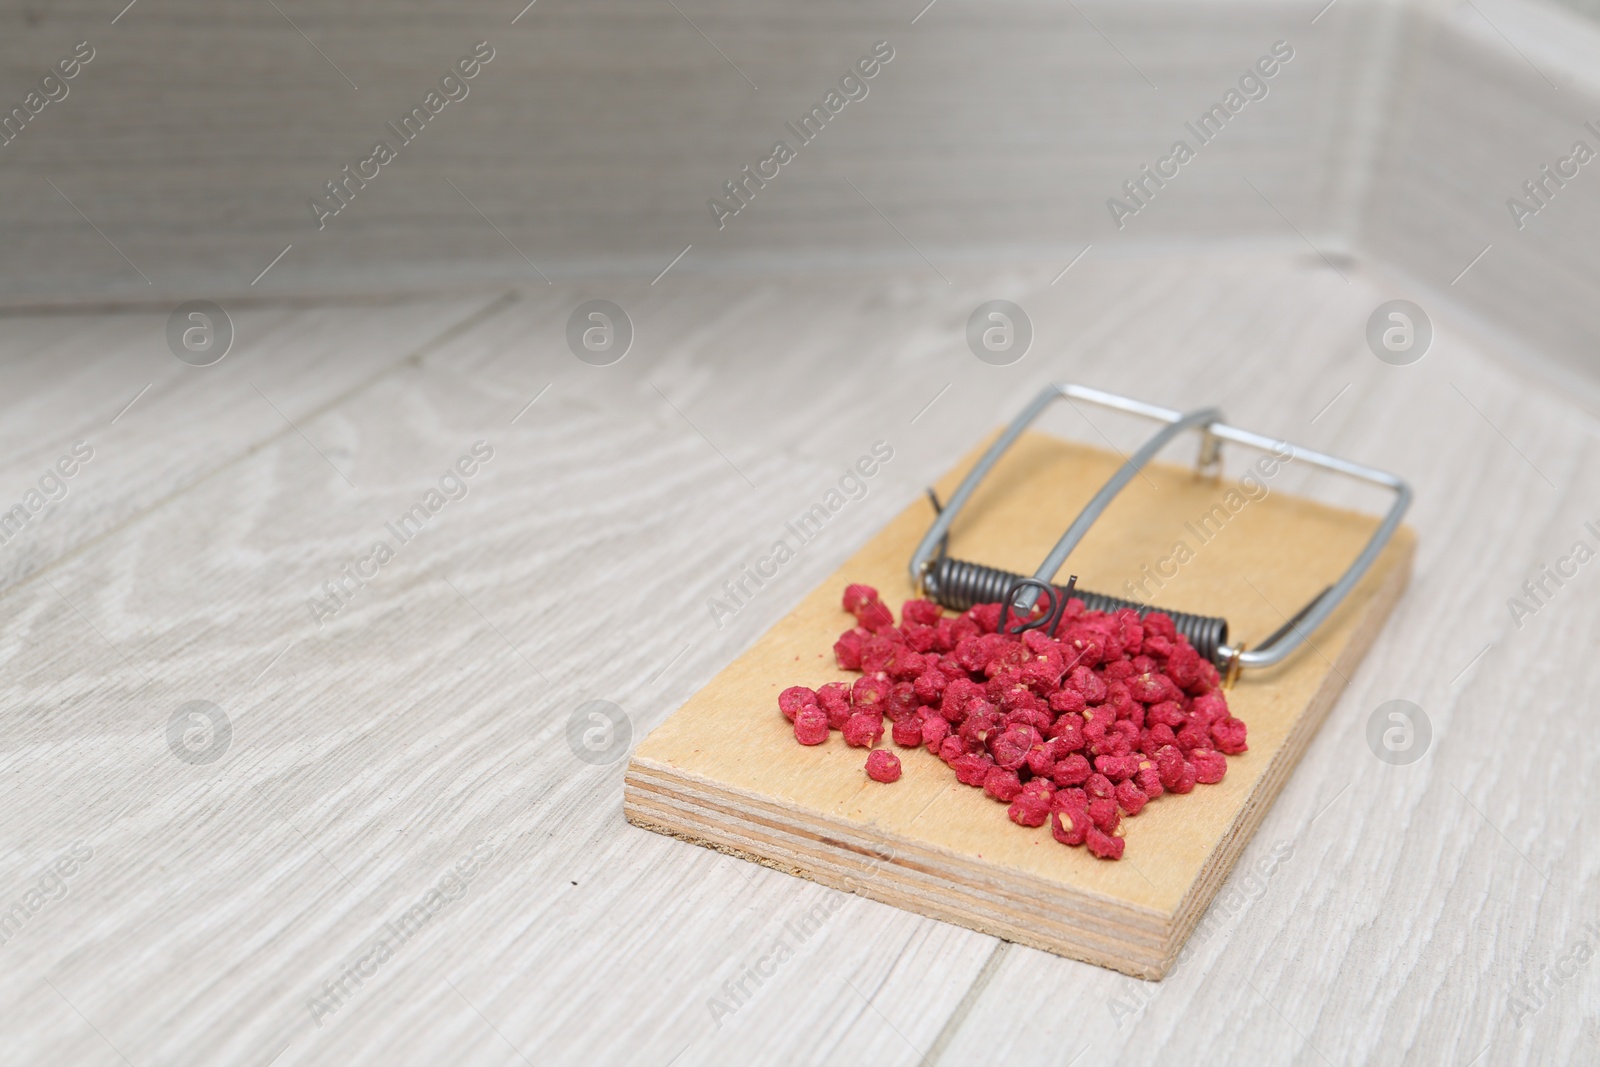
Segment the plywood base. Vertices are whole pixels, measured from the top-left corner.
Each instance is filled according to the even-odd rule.
[[[1008,821],[1004,806],[957,782],[952,772],[927,751],[898,749],[905,776],[887,787],[865,777],[863,750],[848,748],[837,734],[815,749],[798,746],[775,704],[782,688],[854,677],[835,666],[830,647],[852,621],[838,604],[846,582],[874,584],[892,606],[913,595],[905,567],[932,514],[920,501],[909,508],[639,745],[626,772],[624,808],[630,822],[891,904],[1037,948],[1151,979],[1164,976],[1406,585],[1416,539],[1403,527],[1340,610],[1293,656],[1273,670],[1246,674],[1227,695],[1232,709],[1249,727],[1249,752],[1231,758],[1224,782],[1154,801],[1136,818],[1124,819],[1125,859],[1108,863]],[[1164,572],[1147,586],[1156,605],[1226,615],[1235,641],[1257,642],[1340,573],[1377,524],[1372,516],[1330,508],[1268,489],[1249,500],[1234,484],[1160,465],[1132,483],[1074,553],[1067,566],[1089,590],[1126,595],[1125,582]],[[1032,433],[1022,439],[970,502],[953,531],[951,554],[1030,574],[1062,529],[1122,460],[1116,455]],[[982,450],[976,450],[938,484],[945,498]]]

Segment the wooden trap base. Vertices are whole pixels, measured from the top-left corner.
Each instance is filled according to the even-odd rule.
[[[1416,537],[1403,527],[1336,614],[1282,665],[1245,674],[1227,695],[1230,708],[1249,725],[1249,751],[1229,759],[1224,782],[1152,801],[1138,817],[1124,819],[1125,858],[1111,863],[1053,841],[1048,826],[1027,830],[1008,821],[1005,806],[956,781],[953,772],[925,749],[896,749],[905,768],[901,781],[885,786],[865,777],[864,750],[847,747],[837,731],[824,746],[800,747],[775,702],[782,688],[857,677],[835,665],[831,645],[854,622],[839,606],[847,582],[871,583],[894,609],[914,594],[905,568],[911,551],[933,517],[929,503],[918,500],[637,747],[625,777],[624,811],[631,822],[903,908],[1037,948],[1153,980],[1164,976],[1402,592],[1409,576]],[[1067,567],[1086,589],[1122,596],[1144,567],[1176,576],[1148,585],[1157,606],[1225,615],[1234,641],[1257,642],[1337,576],[1369,537],[1377,519],[1272,492],[1261,500],[1228,495],[1235,483],[1200,477],[1189,469],[1157,465],[1131,483],[1075,551]],[[1021,438],[965,508],[952,533],[951,555],[1030,574],[1072,518],[1122,461],[1118,456],[1035,433]],[[981,445],[937,485],[944,500],[983,450]],[[1180,540],[1189,549],[1181,565],[1172,551]]]

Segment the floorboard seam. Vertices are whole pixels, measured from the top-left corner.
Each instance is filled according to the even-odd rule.
[[[71,548],[0,589],[0,601],[44,574],[80,556],[90,548],[117,534],[202,485],[297,431],[292,424],[256,442],[222,464],[150,503],[92,537]],[[301,422],[310,421],[357,397],[402,368],[419,365],[422,358],[462,333],[499,313],[519,299],[517,292],[507,291],[446,328],[411,352],[313,409],[298,416]]]
[[[941,1030],[935,1041],[922,1060],[928,1067],[936,1067],[939,1061],[1003,962],[1011,946],[1009,942],[1001,940],[993,950],[975,979]]]

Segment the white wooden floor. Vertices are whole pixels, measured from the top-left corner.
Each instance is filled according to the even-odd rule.
[[[1403,291],[1365,269],[1271,249],[1222,255],[1084,260],[1052,285],[1062,266],[819,277],[566,286],[354,305],[235,309],[235,350],[216,367],[191,369],[166,352],[163,312],[6,317],[0,335],[0,507],[9,508],[78,439],[94,451],[67,491],[0,550],[0,908],[18,904],[0,952],[0,1060],[22,1064],[631,1064],[1577,1063],[1600,1060],[1600,962],[1573,962],[1575,942],[1600,943],[1600,855],[1594,851],[1600,564],[1586,566],[1518,629],[1505,602],[1600,520],[1600,459],[1592,416],[1456,327],[1450,307],[1430,307],[1438,335],[1426,359],[1405,369],[1379,363],[1362,340],[1370,310]],[[1087,382],[1173,405],[1218,402],[1233,421],[1397,471],[1415,484],[1416,582],[1212,909],[1218,928],[1159,986],[997,941],[629,827],[620,814],[623,763],[581,762],[565,741],[569,717],[587,699],[616,701],[644,735],[994,424],[1049,379]],[[869,491],[721,630],[704,603],[880,437],[895,453]],[[479,440],[494,455],[336,616],[317,621],[307,601],[357,560]],[[567,313],[595,295],[622,303],[638,331],[628,358],[607,369],[580,364],[562,340]],[[1001,296],[1024,305],[1037,329],[1033,352],[1008,369],[978,363],[962,330],[977,302]],[[1393,697],[1420,703],[1434,725],[1430,751],[1410,767],[1380,763],[1364,741],[1368,714]],[[708,1009],[808,908],[836,901],[827,923],[728,1017]],[[213,701],[231,721],[231,743],[215,763],[180,762],[166,742],[171,715],[190,700]],[[403,944],[385,928],[420,902],[434,914]],[[1107,422],[1062,431],[1129,442],[1143,428]],[[1242,871],[1275,851],[1289,855],[1265,881]]]

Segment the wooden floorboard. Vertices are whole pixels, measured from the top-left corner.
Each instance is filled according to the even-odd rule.
[[[1471,338],[1444,307],[1428,358],[1408,369],[1378,363],[1360,332],[1388,281],[1353,268],[1347,282],[1312,257],[1240,254],[1083,262],[1053,287],[1060,266],[980,272],[678,282],[613,295],[638,321],[636,349],[610,369],[578,364],[561,340],[566,315],[591,289],[544,286],[423,308],[260,310],[281,355],[174,387],[168,406],[133,407],[62,507],[60,529],[94,533],[47,540],[0,592],[0,887],[17,902],[80,840],[93,855],[0,946],[0,1043],[17,1063],[614,1063],[661,1064],[1061,1062],[1379,1062],[1578,1062],[1592,1055],[1595,969],[1583,969],[1518,1029],[1508,991],[1558,958],[1600,911],[1600,889],[1583,847],[1597,815],[1590,727],[1598,608],[1589,565],[1517,629],[1505,601],[1597,521],[1594,424],[1559,393]],[[584,700],[614,700],[642,738],[1022,401],[1051,379],[1077,380],[1175,405],[1218,402],[1235,422],[1394,470],[1413,481],[1419,548],[1412,587],[1292,776],[1206,918],[1213,928],[1165,983],[1153,985],[972,933],[628,826],[620,814],[623,764],[581,763],[565,742],[568,719]],[[754,601],[718,629],[704,601],[878,438],[897,450],[879,478]],[[478,440],[495,453],[345,606],[319,623],[307,600],[361,557]],[[71,432],[64,400],[36,364],[7,394],[15,486]],[[333,1008],[325,987],[478,846],[493,852],[464,887]],[[960,333],[976,301],[1001,296],[1023,303],[1037,324],[1034,351],[1009,369],[978,364]],[[1381,764],[1364,741],[1367,715],[1392,697],[1417,701],[1433,720],[1433,747],[1411,767]],[[214,701],[232,720],[232,744],[216,763],[180,763],[166,747],[168,717],[189,700]],[[147,380],[120,364],[84,381],[82,410],[108,420]],[[1139,426],[1062,420],[1053,429],[1099,445],[1137,440]],[[793,952],[735,1006],[726,990],[787,935]],[[109,316],[53,320],[62,336],[103,344],[125,331]],[[1243,873],[1281,843],[1293,852],[1264,882]],[[819,906],[827,920],[801,945],[785,927]],[[6,335],[7,367],[24,367],[28,346]],[[251,379],[300,426],[283,431]]]
[[[23,501],[63,456],[91,456],[59,489],[44,488],[54,499],[5,541],[0,562],[0,586],[7,585],[104,534],[276,437],[305,434],[301,423],[468,322],[499,310],[505,301],[490,294],[468,298],[383,302],[369,306],[233,309],[233,345],[217,364],[201,367],[182,364],[167,347],[168,312],[75,316],[59,313],[3,315],[6,359],[0,365],[1,511]],[[301,440],[311,462],[335,471],[352,443],[304,435]]]

